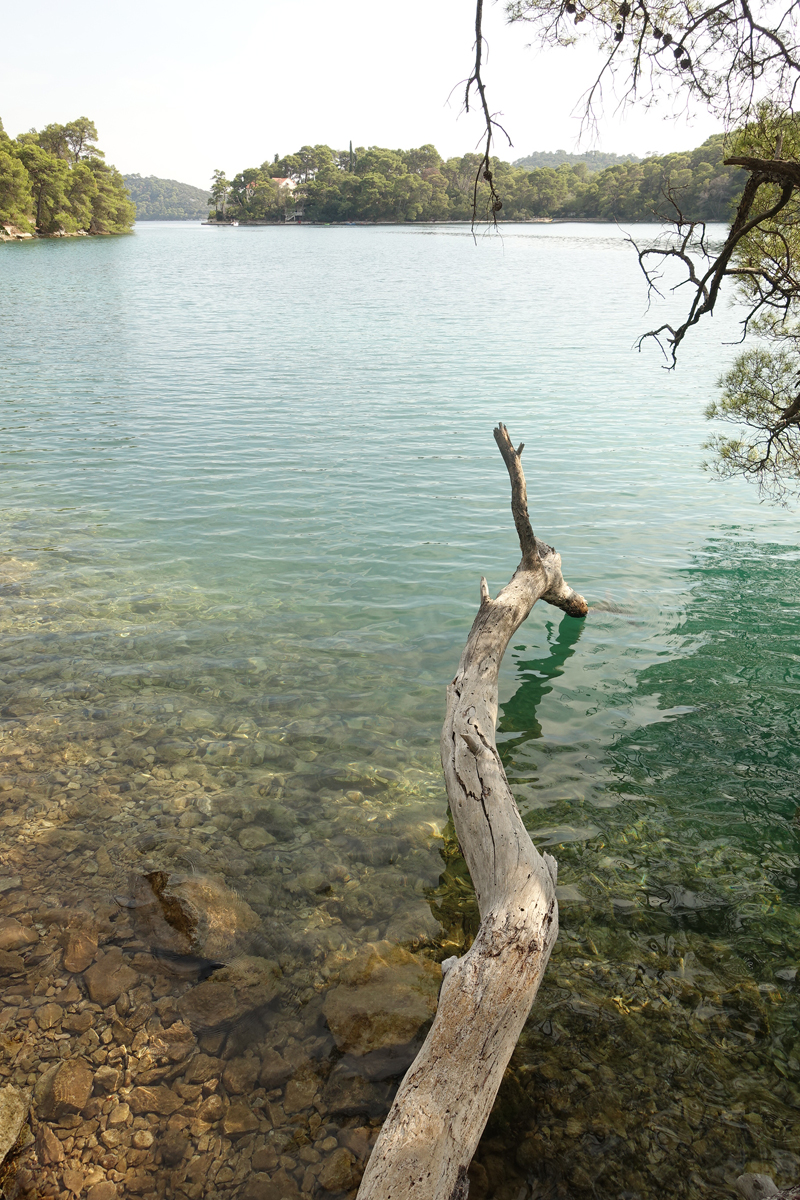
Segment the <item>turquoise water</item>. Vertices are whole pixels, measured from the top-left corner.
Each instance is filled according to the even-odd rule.
[[[745,1167],[797,1179],[800,1165],[796,967],[800,950],[797,707],[800,643],[797,514],[763,506],[744,484],[712,481],[702,470],[703,408],[732,349],[733,316],[725,312],[688,346],[677,374],[631,344],[649,323],[634,255],[614,226],[517,226],[475,243],[461,227],[212,229],[148,223],[126,238],[7,244],[0,255],[3,349],[0,358],[0,506],[3,589],[0,706],[6,870],[23,882],[4,896],[5,914],[126,893],[132,873],[175,868],[219,877],[258,914],[267,957],[280,963],[284,988],[253,1036],[317,1040],[318,1078],[329,1079],[319,1002],[363,944],[385,939],[437,960],[470,942],[475,907],[448,821],[437,756],[445,690],[476,608],[480,574],[496,592],[518,562],[506,474],[491,435],[499,419],[522,441],[534,530],[561,551],[565,576],[593,605],[584,624],[537,605],[503,665],[498,743],[531,836],[560,859],[562,936],[473,1167],[472,1197],[721,1196]],[[256,823],[274,839],[267,848],[240,846],[239,831]],[[18,1021],[25,1015],[25,985],[13,979],[5,990]],[[318,1105],[332,1132],[357,1119]],[[210,1053],[238,1054],[235,1031],[220,1042]],[[52,852],[53,826],[77,837]],[[292,1177],[303,1195],[312,1184],[299,1165]]]

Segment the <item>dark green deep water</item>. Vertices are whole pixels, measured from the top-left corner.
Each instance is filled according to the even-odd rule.
[[[498,744],[528,829],[559,860],[562,934],[475,1161],[472,1197],[726,1197],[741,1170],[766,1170],[780,1182],[800,1179],[800,874],[798,526],[796,513],[764,507],[743,484],[714,482],[702,472],[703,407],[729,354],[730,314],[697,335],[675,375],[630,346],[648,318],[631,253],[614,227],[521,227],[476,245],[459,229],[215,229],[147,224],[132,237],[0,247],[0,764],[1,876],[22,881],[2,894],[0,916],[33,914],[46,948],[49,922],[36,913],[90,902],[110,912],[136,872],[177,869],[222,878],[259,916],[264,943],[282,971],[280,992],[246,1027],[206,1043],[212,1055],[298,1044],[313,1057],[323,1099],[315,1108],[331,1135],[366,1118],[325,1107],[336,1057],[319,1004],[362,945],[386,939],[436,961],[470,943],[477,910],[448,819],[437,759],[444,695],[475,610],[481,573],[497,591],[518,561],[504,470],[490,433],[499,418],[524,442],[533,528],[561,551],[566,577],[593,605],[585,623],[538,605],[503,666]],[[23,1021],[48,960],[42,949],[26,958],[26,975],[2,979],[7,1034]],[[250,1098],[280,1150],[303,1123],[262,1098]],[[266,794],[271,844],[249,850],[238,838]],[[233,1196],[236,1187],[210,1172],[194,1195]],[[33,1083],[47,1062],[2,1068],[13,1081]],[[158,978],[152,996],[179,995],[186,981]],[[153,1178],[163,1194],[168,1169],[154,1159]],[[293,1178],[309,1195],[310,1179],[298,1165]]]

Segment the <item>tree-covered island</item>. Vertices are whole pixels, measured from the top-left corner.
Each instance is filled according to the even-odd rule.
[[[470,221],[473,214],[473,191],[480,155],[472,153],[444,160],[432,144],[407,151],[371,147],[337,151],[326,145],[304,146],[297,152],[241,171],[229,181],[222,172],[215,172],[212,190],[213,217],[262,223],[282,222],[298,213],[307,222],[389,222]],[[723,165],[725,150],[723,135],[715,135],[696,150],[637,160],[618,159],[603,169],[574,157],[556,166],[531,167],[492,159],[492,172],[504,203],[497,219],[509,221],[553,219],[643,221],[670,219],[674,211],[669,195],[678,200],[685,217],[696,220],[728,221],[742,188],[741,171]]]
[[[131,230],[137,212],[120,173],[104,161],[104,154],[96,145],[98,135],[94,123],[84,116],[63,125],[51,124],[39,131],[33,129],[13,139],[6,134],[0,120],[0,238],[6,240],[23,236],[52,236],[125,233]]]

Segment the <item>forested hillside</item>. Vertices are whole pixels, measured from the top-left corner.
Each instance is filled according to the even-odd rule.
[[[31,130],[12,140],[5,132],[0,121],[0,225],[7,225],[25,233],[47,235],[83,233],[103,234],[129,232],[136,214],[120,174],[114,167],[104,162],[104,155],[95,144],[98,136],[94,123],[84,116],[65,125],[51,124],[41,131]]]
[[[138,174],[122,176],[130,196],[136,206],[136,220],[202,220],[207,217],[209,209],[209,189],[203,189],[171,179],[163,179],[152,176],[143,177]]]
[[[224,203],[226,215],[243,220],[282,221],[288,211],[302,210],[304,220],[317,222],[470,220],[475,176],[480,159],[475,153],[444,160],[431,144],[407,151],[374,147],[340,151],[321,145],[305,146],[295,154],[242,171],[229,181],[217,171],[213,188],[218,211]],[[584,162],[566,162],[554,167],[525,168],[493,159],[494,180],[504,204],[498,219],[511,221],[538,218],[650,221],[674,217],[676,203],[686,218],[727,222],[742,189],[741,171],[723,166],[725,152],[723,135],[717,135],[693,151],[626,162],[622,160],[595,172]]]
[[[555,168],[565,163],[571,166],[581,163],[585,163],[590,172],[600,171],[610,166],[641,161],[636,155],[619,155],[610,152],[594,151],[588,151],[582,154],[569,153],[561,149],[556,151],[537,151],[514,161],[514,166],[530,168]]]

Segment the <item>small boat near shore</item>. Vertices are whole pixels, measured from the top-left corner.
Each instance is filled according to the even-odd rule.
[[[216,227],[238,227],[239,222],[235,219],[231,219],[233,220],[223,221],[209,220],[201,222],[202,225]]]

